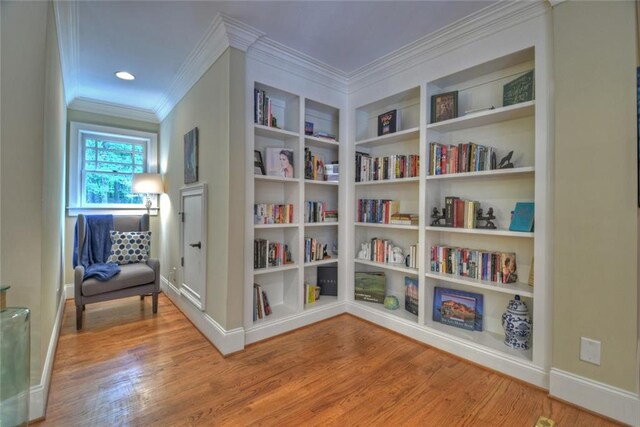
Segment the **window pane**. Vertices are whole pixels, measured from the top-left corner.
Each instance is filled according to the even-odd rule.
[[[134,146],[134,151],[137,153],[143,153],[144,151],[144,146],[140,144]]]
[[[96,140],[87,138],[85,141],[86,148],[87,147],[95,147],[96,145],[95,141]]]
[[[105,172],[114,172],[133,173],[133,165],[129,164],[108,163],[104,162],[97,162],[97,170]]]
[[[94,170],[96,169],[96,165],[95,162],[86,162],[85,165],[85,170]]]
[[[91,148],[87,148],[85,152],[85,160],[91,161],[95,161],[96,159],[96,150]]]
[[[144,168],[145,167],[141,166],[138,165],[134,167],[134,173],[142,173],[144,172]]]
[[[126,163],[130,164],[133,163],[133,155],[130,153],[115,152],[111,151],[99,150],[98,153],[98,160],[100,161],[111,162]]]
[[[136,166],[137,165],[143,165],[144,163],[144,159],[142,154],[140,154],[136,153],[134,156]]]
[[[128,151],[130,151],[129,152],[133,150],[133,144],[117,142],[109,141],[105,141],[103,147],[104,148],[109,150]]]
[[[88,172],[85,176],[85,199],[87,203],[96,204],[139,204],[143,203],[143,199],[142,195],[131,195],[132,175],[128,174],[108,174],[96,172]]]

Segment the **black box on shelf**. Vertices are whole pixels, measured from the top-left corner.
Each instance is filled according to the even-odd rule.
[[[337,266],[317,266],[317,282],[321,289],[321,295],[337,296]]]

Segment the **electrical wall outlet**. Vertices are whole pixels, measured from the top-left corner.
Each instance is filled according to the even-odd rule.
[[[587,338],[581,336],[580,355],[580,359],[586,362],[594,364],[600,366],[601,360],[601,342]]]

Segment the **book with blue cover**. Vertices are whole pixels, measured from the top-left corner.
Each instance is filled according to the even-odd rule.
[[[534,202],[517,202],[515,208],[511,221],[509,229],[511,231],[532,232],[534,228],[534,217],[535,209]]]

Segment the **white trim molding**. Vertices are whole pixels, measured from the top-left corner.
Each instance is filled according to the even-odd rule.
[[[140,108],[107,102],[84,98],[74,98],[68,105],[69,109],[117,117],[153,123],[160,123],[154,111]]]
[[[558,369],[552,368],[550,372],[550,395],[562,400],[579,406],[619,421],[636,427],[640,427],[640,395],[583,377]]]
[[[75,297],[75,285],[72,283],[68,284],[64,284],[64,298],[67,299],[74,299]]]
[[[67,106],[77,97],[78,91],[79,47],[79,20],[78,5],[77,1],[54,1],[53,4],[60,55],[61,66],[64,85],[65,101]]]
[[[243,350],[245,342],[245,335],[244,328],[237,328],[227,331],[206,313],[201,311],[185,298],[181,293],[179,289],[169,282],[165,277],[161,276],[161,288],[164,293],[194,325],[218,350],[224,356]]]
[[[348,74],[349,82],[349,92],[353,93],[377,82],[388,79],[392,76],[475,41],[514,25],[530,20],[547,12],[550,5],[544,2],[512,1],[499,1],[491,5],[425,36],[358,69]]]
[[[166,94],[154,109],[157,118],[161,121],[169,114],[176,105],[205,73],[229,47],[233,47],[245,51],[259,38],[265,35],[261,31],[234,19],[218,13],[210,25],[202,38],[191,52],[176,74]]]
[[[551,6],[554,7],[561,3],[565,2],[567,0],[548,0]]]
[[[39,384],[30,387],[29,406],[29,421],[33,421],[45,416],[49,390],[53,369],[54,360],[59,336],[61,328],[64,309],[66,298],[66,292],[67,284],[65,286],[59,302],[55,320],[45,359]]]

